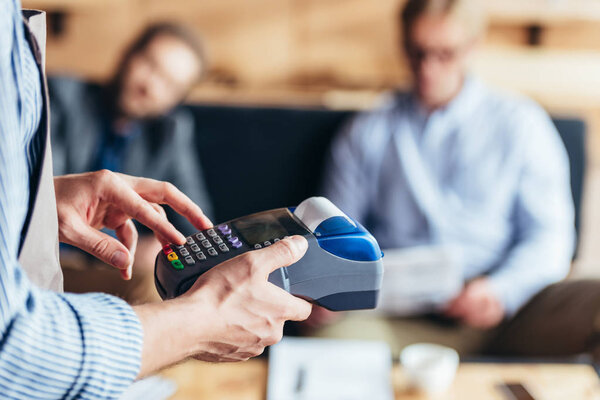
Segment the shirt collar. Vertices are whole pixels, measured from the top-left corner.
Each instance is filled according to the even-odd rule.
[[[458,94],[445,106],[436,110],[430,114],[426,109],[422,107],[413,92],[410,97],[411,106],[416,117],[424,120],[431,116],[439,116],[443,118],[454,118],[460,120],[468,118],[472,115],[480,101],[481,95],[483,91],[483,85],[478,79],[468,74],[464,80],[462,87]]]

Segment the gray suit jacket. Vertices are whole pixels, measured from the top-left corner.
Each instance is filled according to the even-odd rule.
[[[171,182],[198,204],[210,218],[212,209],[205,186],[203,173],[195,150],[193,117],[186,109],[178,108],[169,114],[156,120],[142,122],[142,133],[133,139],[125,154],[122,172],[131,175],[151,178]],[[51,111],[51,128],[54,170],[55,175],[84,172],[89,171],[95,160],[102,135],[103,120],[106,114],[103,90],[101,86],[68,78],[59,78],[55,77],[48,80]],[[191,234],[196,230],[181,216],[167,208],[167,214],[172,223],[185,234]]]

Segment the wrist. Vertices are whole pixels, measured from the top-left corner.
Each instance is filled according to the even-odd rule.
[[[188,358],[201,351],[205,342],[201,336],[205,329],[207,317],[204,313],[205,307],[199,307],[199,303],[194,303],[185,297],[162,302],[146,304],[133,307],[142,324],[144,338],[142,354],[142,362],[139,377],[142,377]]]

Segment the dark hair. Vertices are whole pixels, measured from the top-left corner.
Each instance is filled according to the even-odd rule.
[[[116,105],[114,100],[121,86],[123,78],[123,74],[126,66],[131,60],[135,56],[146,49],[156,38],[167,36],[177,39],[187,46],[195,55],[200,66],[198,80],[207,68],[207,58],[201,38],[192,30],[186,26],[171,22],[159,22],[147,26],[143,32],[125,49],[117,66],[116,72],[111,80],[106,87],[105,98],[106,105],[110,112],[115,112]]]
[[[423,15],[430,13],[437,14],[459,14],[468,24],[472,35],[477,36],[485,30],[486,24],[486,17],[480,1],[474,0],[408,0],[404,6],[400,8],[398,18],[401,25],[401,29],[405,43],[408,39],[412,26],[416,19]]]
[[[202,41],[198,35],[186,26],[180,24],[169,22],[160,22],[148,26],[128,48],[124,53],[122,59],[120,66],[124,66],[133,56],[146,49],[151,42],[158,37],[169,36],[179,40],[190,48],[196,57],[203,69],[206,63],[206,57]]]

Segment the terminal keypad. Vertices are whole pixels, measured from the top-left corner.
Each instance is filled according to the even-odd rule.
[[[180,270],[184,269],[184,265],[188,267],[192,267],[198,264],[201,265],[201,262],[207,260],[207,255],[211,257],[216,257],[220,254],[228,253],[233,250],[239,249],[243,246],[243,242],[235,234],[229,226],[225,224],[193,235],[186,238],[186,245],[168,245],[163,248],[164,253],[175,269]]]

